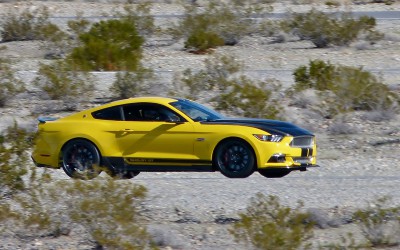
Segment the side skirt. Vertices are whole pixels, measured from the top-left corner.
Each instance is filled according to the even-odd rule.
[[[112,169],[120,171],[129,171],[152,172],[211,172],[215,171],[213,167],[211,162],[205,161],[201,161],[191,160],[187,161],[183,160],[157,159],[133,159],[131,158],[125,159],[121,157],[103,157],[103,164]]]

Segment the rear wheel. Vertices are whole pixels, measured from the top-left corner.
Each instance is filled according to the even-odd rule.
[[[292,171],[288,169],[260,169],[258,172],[265,177],[270,178],[279,178],[283,177],[287,175]]]
[[[213,161],[215,166],[219,169],[221,173],[227,177],[232,178],[244,178],[250,176],[254,171],[255,162],[255,158],[254,153],[251,147],[245,142],[241,140],[237,139],[230,139],[221,143],[216,149]]]
[[[92,179],[96,177],[101,173],[100,164],[100,155],[95,145],[90,142],[86,140],[80,139],[76,139],[67,143],[63,148],[62,153],[61,164],[63,169],[67,175],[73,178],[82,179]]]

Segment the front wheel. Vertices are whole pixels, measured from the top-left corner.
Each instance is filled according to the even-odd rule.
[[[137,171],[119,171],[121,172],[111,170],[107,172],[110,176],[114,178],[114,179],[121,180],[131,179],[138,175],[141,172]]]
[[[261,169],[260,168],[259,173],[265,177],[270,178],[279,178],[283,177],[287,175],[292,171],[288,169]]]
[[[66,144],[62,151],[61,164],[64,171],[67,175],[73,178],[82,179],[92,179],[98,176],[101,172],[100,165],[100,155],[95,145],[88,141],[81,139],[77,139],[71,141]]]
[[[213,161],[215,166],[219,169],[221,173],[227,177],[232,178],[244,178],[250,176],[254,171],[255,162],[255,158],[254,153],[251,147],[245,142],[241,140],[237,139],[230,139],[221,143],[217,148],[215,152]]]

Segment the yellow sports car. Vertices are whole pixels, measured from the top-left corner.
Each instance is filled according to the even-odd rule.
[[[36,165],[40,167],[62,168],[68,176],[83,179],[94,178],[103,170],[113,176],[120,178],[131,178],[143,171],[149,172],[168,171],[219,171],[224,175],[231,178],[242,178],[250,176],[256,170],[263,176],[271,178],[282,177],[294,170],[304,171],[309,167],[316,167],[316,143],[315,136],[306,130],[287,122],[259,119],[227,118],[213,110],[190,100],[158,97],[141,97],[117,101],[76,113],[60,119],[48,118],[39,118],[38,132],[32,158]]]

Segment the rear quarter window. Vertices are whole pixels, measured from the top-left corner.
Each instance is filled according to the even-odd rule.
[[[119,121],[123,120],[120,106],[115,106],[117,107],[111,107],[96,111],[92,113],[92,115],[95,119],[108,120],[114,120]]]

